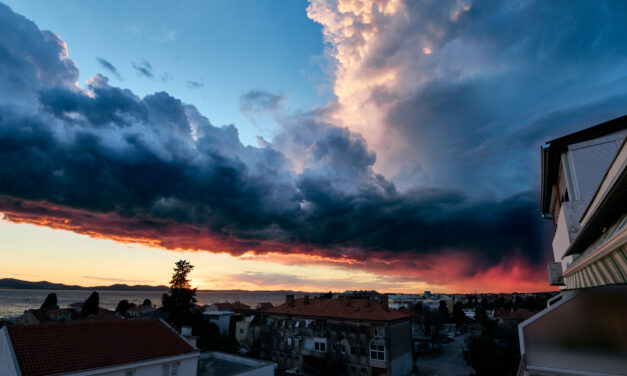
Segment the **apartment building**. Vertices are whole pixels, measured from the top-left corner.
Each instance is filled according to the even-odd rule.
[[[542,148],[542,169],[541,212],[543,217],[553,221],[554,234],[552,243],[555,261],[548,265],[549,284],[561,287],[561,293],[549,300],[547,308],[518,325],[522,358],[519,375],[627,375],[627,258],[627,147],[625,141],[627,133],[627,116],[618,118],[548,142]]]
[[[264,348],[268,351],[267,357],[278,364],[281,369],[305,372],[309,373],[330,367],[336,370],[343,369],[343,373],[349,375],[408,375],[412,369],[411,330],[411,316],[388,307],[387,296],[359,296],[346,294],[335,297],[327,297],[294,299],[294,295],[287,295],[285,303],[262,312],[261,339]]]

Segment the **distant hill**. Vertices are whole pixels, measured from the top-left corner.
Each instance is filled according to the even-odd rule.
[[[116,284],[108,286],[95,286],[87,287],[75,285],[68,285],[43,281],[36,282],[19,280],[11,278],[0,279],[0,289],[18,289],[41,290],[82,290],[115,291],[167,291],[169,288],[163,285],[154,286],[144,285],[136,285]]]

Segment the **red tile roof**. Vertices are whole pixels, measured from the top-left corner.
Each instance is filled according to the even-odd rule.
[[[272,303],[268,302],[261,302],[263,303],[258,303],[256,307],[257,310],[267,310],[274,307]]]
[[[392,309],[386,310],[382,304],[366,299],[351,299],[350,305],[346,305],[346,300],[332,299],[321,299],[309,299],[309,304],[305,304],[305,299],[295,299],[293,305],[289,305],[285,303],[276,307],[265,310],[264,313],[271,313],[300,316],[319,317],[323,317],[350,320],[383,321],[392,321],[402,319],[409,319],[411,315]]]
[[[60,373],[125,364],[152,359],[191,353],[195,350],[161,321],[156,319],[137,319],[135,320],[101,321],[92,322],[84,321],[62,324],[22,325],[7,326],[13,347],[23,376],[35,376]]]
[[[214,303],[218,308],[220,310],[230,310],[237,313],[247,310],[251,308],[250,306],[239,302],[230,303],[226,302],[222,303]]]

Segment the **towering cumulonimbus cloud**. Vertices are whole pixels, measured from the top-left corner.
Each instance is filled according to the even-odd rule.
[[[627,32],[625,3],[618,1],[548,3],[539,1],[473,1],[469,0],[417,1],[385,0],[312,0],[307,15],[322,26],[335,76],[333,86],[338,105],[332,115],[335,123],[363,135],[377,155],[376,170],[384,174],[403,189],[419,184],[460,187],[473,196],[492,196],[503,197],[512,192],[526,190],[537,181],[538,145],[552,138],[623,115],[626,109],[627,89],[625,82],[627,47],[622,36]]]
[[[230,253],[281,263],[309,263],[361,269],[383,275],[395,275],[459,289],[478,281],[490,289],[490,281],[501,278],[503,289],[544,289],[541,264],[547,257],[547,228],[537,215],[537,193],[527,186],[507,191],[508,184],[498,181],[514,179],[513,187],[521,187],[519,171],[537,168],[526,165],[528,154],[490,165],[495,149],[490,140],[510,140],[517,151],[529,147],[552,116],[569,117],[549,113],[523,126],[500,129],[490,116],[505,100],[500,93],[491,106],[486,105],[486,82],[502,85],[495,77],[481,77],[480,44],[476,58],[441,66],[431,56],[451,57],[472,47],[457,41],[463,31],[472,31],[479,41],[490,37],[486,30],[472,29],[473,21],[486,23],[489,11],[510,14],[499,5],[480,10],[468,3],[453,2],[433,12],[418,3],[385,2],[313,1],[308,14],[322,25],[336,63],[336,102],[314,110],[281,116],[282,131],[260,147],[242,145],[234,125],[216,126],[195,108],[162,91],[141,98],[129,90],[113,87],[103,75],[92,76],[84,89],[77,86],[78,71],[61,39],[0,4],[0,210],[7,220],[53,227],[93,236],[166,248]],[[257,90],[245,98],[250,111],[278,110],[283,97]],[[495,197],[476,195],[475,182],[493,169],[489,182],[501,190]],[[469,117],[464,124],[455,123],[461,117]],[[503,162],[513,170],[505,173]],[[445,80],[456,71],[456,79]],[[435,184],[415,184],[424,180]],[[446,137],[452,145],[444,147]]]

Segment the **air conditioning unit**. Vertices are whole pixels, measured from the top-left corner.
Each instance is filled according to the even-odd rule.
[[[562,274],[563,273],[562,268],[562,262],[550,262],[548,265],[548,278],[551,286],[564,286],[564,280]]]

